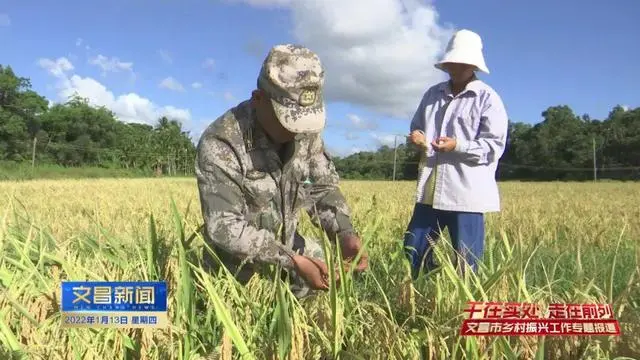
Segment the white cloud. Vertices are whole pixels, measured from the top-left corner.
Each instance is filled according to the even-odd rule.
[[[65,57],[62,57],[55,60],[48,59],[44,58],[38,60],[38,65],[49,72],[52,76],[59,77],[64,76],[65,73],[74,70],[73,64]]]
[[[173,60],[170,53],[168,51],[164,50],[158,50],[158,53],[162,60],[169,64],[173,64]]]
[[[191,84],[192,88],[197,89],[199,89],[203,87],[203,84],[199,82],[195,82]]]
[[[438,23],[438,13],[434,7],[419,0],[269,0],[236,0],[259,6],[284,6],[291,10],[293,22],[293,33],[296,39],[318,53],[326,69],[326,100],[342,101],[362,105],[386,115],[407,118],[414,112],[422,95],[427,88],[445,79],[445,74],[434,68],[433,64],[439,58],[451,34],[451,30]]]
[[[80,47],[84,44],[85,44],[84,49],[88,51],[92,48],[87,44],[85,43],[84,39],[80,38],[77,38],[76,41],[76,47]]]
[[[0,13],[0,27],[7,27],[11,25],[11,20],[8,14],[4,13]]]
[[[377,145],[381,146],[385,145],[390,147],[394,147],[395,141],[397,141],[397,144],[400,144],[405,140],[399,136],[393,135],[395,134],[390,134],[372,133],[371,135],[374,139]]]
[[[245,0],[243,1],[251,5],[261,7],[267,7],[286,6],[290,5],[296,1],[297,0]]]
[[[223,96],[225,100],[229,102],[233,102],[237,100],[236,99],[234,95],[231,92],[227,91],[228,92],[224,92]]]
[[[360,147],[355,146],[349,147],[337,147],[327,146],[327,152],[333,157],[344,157],[360,152],[366,151],[366,150]]]
[[[360,138],[359,134],[354,132],[346,132],[345,135],[345,139],[348,140],[356,140]]]
[[[38,64],[45,69],[57,79],[58,96],[61,101],[65,101],[75,94],[88,99],[90,104],[96,106],[104,106],[114,112],[117,118],[122,121],[139,123],[154,124],[160,116],[165,116],[178,120],[185,124],[191,122],[191,115],[189,109],[183,109],[172,106],[159,106],[148,99],[135,93],[122,94],[117,96],[98,81],[89,77],[83,77],[72,73],[74,67],[68,59],[63,57],[56,60],[46,59],[39,59]]]
[[[621,106],[622,108],[625,112],[630,110],[630,106],[626,105],[623,105]]]
[[[159,86],[160,88],[164,88],[170,90],[182,92],[185,91],[184,86],[178,81],[172,77],[167,77],[160,82]]]
[[[107,73],[111,72],[115,73],[120,72],[128,72],[134,75],[133,68],[133,62],[125,62],[116,57],[107,57],[100,54],[94,57],[93,57],[88,60],[89,64],[99,67],[102,71],[102,75],[106,76]]]
[[[208,69],[213,69],[215,66],[215,60],[211,58],[206,58],[208,59],[205,59],[202,65],[203,68]]]
[[[377,128],[379,126],[374,122],[363,119],[359,116],[354,114],[348,114],[347,117],[350,127],[362,130],[373,130]]]

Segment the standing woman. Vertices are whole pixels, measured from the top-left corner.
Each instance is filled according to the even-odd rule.
[[[440,229],[448,229],[454,247],[457,253],[456,263],[460,265],[460,257],[475,271],[484,251],[484,213],[500,211],[500,200],[495,175],[498,161],[504,152],[508,127],[508,118],[501,98],[493,89],[475,76],[477,70],[489,74],[482,51],[482,41],[479,35],[469,30],[460,30],[454,34],[441,61],[434,66],[448,73],[451,79],[431,87],[425,93],[411,122],[409,140],[423,149],[415,208],[404,239],[407,256],[412,265],[413,277],[417,276],[422,267],[429,272],[434,266],[430,241],[437,241]]]

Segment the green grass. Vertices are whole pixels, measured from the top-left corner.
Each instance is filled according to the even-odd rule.
[[[136,169],[126,169],[118,167],[113,168],[109,167],[88,166],[78,167],[68,167],[50,164],[42,164],[32,167],[30,162],[4,162],[0,161],[0,181],[7,180],[27,180],[50,179],[84,179],[107,178],[141,178],[153,176],[153,172],[149,170],[148,171]]]

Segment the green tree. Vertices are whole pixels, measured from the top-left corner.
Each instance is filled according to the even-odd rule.
[[[0,66],[0,162],[26,162],[31,160],[35,148],[36,164],[52,164],[77,167],[96,166],[122,168],[166,175],[192,173],[195,156],[194,141],[178,120],[164,116],[159,118],[155,124],[129,123],[118,121],[114,113],[106,108],[93,106],[86,99],[74,96],[64,103],[49,107],[47,99],[32,90],[30,79],[16,75],[10,66]],[[600,178],[623,179],[640,179],[640,171],[626,169],[630,167],[640,168],[640,108],[630,110],[616,105],[604,120],[593,119],[587,114],[578,116],[566,105],[549,106],[542,114],[544,120],[536,124],[510,121],[506,150],[498,169],[498,177],[503,180],[512,179],[535,180],[592,180],[593,145]],[[413,180],[417,179],[421,150],[407,143],[400,143],[396,148],[382,146],[374,151],[361,152],[333,160],[341,177],[347,179],[393,179],[393,159],[396,155],[396,180]]]
[[[40,115],[46,112],[48,103],[46,99],[31,90],[31,84],[29,79],[16,76],[11,67],[4,67],[0,65],[0,159],[22,161],[29,158],[30,146],[35,140],[40,130]]]

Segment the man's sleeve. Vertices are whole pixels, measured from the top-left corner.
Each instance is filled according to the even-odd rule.
[[[413,132],[415,130],[419,130],[424,132],[425,126],[425,103],[428,96],[431,90],[427,90],[429,91],[425,92],[413,116],[410,126],[410,132]]]
[[[339,188],[339,177],[334,164],[326,150],[320,134],[312,141],[311,150],[313,155],[310,164],[310,176],[312,180],[311,191],[311,206],[307,210],[314,224],[319,225],[327,234],[331,239],[335,239],[335,236],[341,237],[354,232],[350,216],[351,216],[350,209],[345,198]]]
[[[454,151],[464,156],[465,160],[477,165],[484,165],[498,161],[504,152],[505,148],[508,129],[508,117],[503,102],[497,93],[491,93],[484,105],[480,120],[480,124],[477,136],[474,140],[470,141],[462,139],[456,139],[457,144]]]
[[[242,260],[276,264],[280,264],[285,268],[292,268],[293,264],[290,257],[294,254],[279,243],[271,232],[251,226],[245,219],[243,213],[247,206],[242,190],[242,172],[238,158],[231,146],[220,140],[209,137],[199,145],[196,162],[196,173],[203,216],[208,237],[216,246],[238,257]]]

